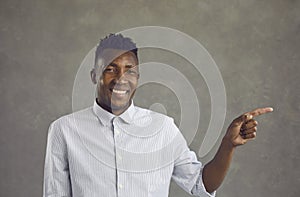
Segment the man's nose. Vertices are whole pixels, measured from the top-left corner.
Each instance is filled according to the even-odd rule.
[[[116,80],[119,82],[125,82],[126,80],[126,73],[125,69],[120,69],[117,73]]]

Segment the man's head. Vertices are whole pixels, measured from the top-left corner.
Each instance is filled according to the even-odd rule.
[[[129,106],[131,104],[131,100],[135,92],[137,85],[139,76],[138,61],[136,44],[132,42],[131,38],[125,38],[120,34],[116,35],[111,33],[110,35],[101,40],[96,50],[95,59],[95,64],[94,68],[91,72],[91,77],[94,84],[97,84],[97,101],[100,106],[106,110],[116,115],[123,113]]]

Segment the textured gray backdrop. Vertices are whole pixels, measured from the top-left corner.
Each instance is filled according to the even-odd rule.
[[[25,1],[9,0],[0,0],[0,7],[0,85],[1,125],[0,152],[1,156],[0,167],[0,197],[38,197],[42,195],[42,182],[47,130],[50,122],[61,116],[72,112],[72,87],[77,70],[81,62],[90,49],[94,47],[100,38],[111,32],[116,32],[137,26],[154,25],[174,28],[188,34],[203,44],[215,60],[223,76],[227,94],[227,114],[223,134],[231,120],[242,112],[258,107],[273,105],[274,112],[258,119],[260,125],[257,139],[237,149],[229,173],[218,192],[219,197],[285,196],[292,197],[300,196],[300,170],[299,99],[300,25],[300,0],[241,0],[215,1],[203,0],[169,1],[165,0],[157,1],[135,0],[124,1],[94,0],[75,0],[71,1],[61,0],[29,0]],[[209,120],[210,106],[208,91],[201,76],[194,75],[192,68],[182,66],[185,60],[169,52],[149,49],[145,49],[141,51],[141,62],[154,61],[175,65],[190,79],[200,99],[201,115],[201,127],[190,147],[197,152]],[[171,92],[160,86],[152,84],[140,88],[136,96],[136,103],[148,108],[152,103],[159,102],[165,105],[170,115],[178,122],[178,102]],[[170,196],[175,197],[189,196],[172,183]],[[217,148],[217,144],[210,154],[200,159],[205,163],[211,159]]]

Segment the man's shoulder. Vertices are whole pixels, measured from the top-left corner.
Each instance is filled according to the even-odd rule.
[[[64,136],[69,136],[74,134],[78,129],[81,125],[88,125],[95,117],[93,114],[92,107],[90,107],[82,110],[78,111],[68,114],[62,116],[50,123],[50,125],[48,131],[48,137],[51,141],[52,138],[59,139],[68,139]]]
[[[163,113],[155,111],[141,107],[137,106],[135,106],[136,111],[135,116],[136,119],[145,118],[151,116],[149,117],[154,117],[161,118],[163,121],[164,119],[168,121],[173,121],[175,120],[171,117]]]
[[[80,121],[82,121],[90,119],[94,117],[93,114],[92,107],[90,107],[70,113],[62,116],[52,122],[51,125],[64,125]]]
[[[173,130],[173,131],[177,130],[177,126],[173,118],[163,113],[157,112],[150,109],[148,109],[140,107],[136,107],[136,112],[134,115],[133,120],[136,126],[137,125],[143,127],[151,126],[152,130],[165,130],[165,129],[169,130]]]
[[[163,113],[157,112],[150,109],[140,108],[142,107],[136,107],[136,114],[133,121],[134,125],[139,129],[137,131],[133,131],[131,132],[137,135],[135,136],[148,137],[153,137],[153,139],[157,140],[157,144],[161,143],[165,145],[175,142],[182,142],[182,135],[180,131],[173,118]]]

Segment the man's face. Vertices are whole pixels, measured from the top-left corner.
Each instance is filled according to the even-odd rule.
[[[108,65],[104,69],[101,76],[100,75],[100,80],[97,80],[97,92],[98,96],[97,100],[100,106],[114,114],[118,115],[124,112],[128,108],[131,103],[131,100],[134,94],[137,87],[139,75],[138,65],[138,61],[134,53],[130,52],[122,52],[118,51],[120,52],[114,54],[122,54],[120,55],[115,55],[116,58],[108,64],[105,63],[106,60],[104,60],[105,65]]]

